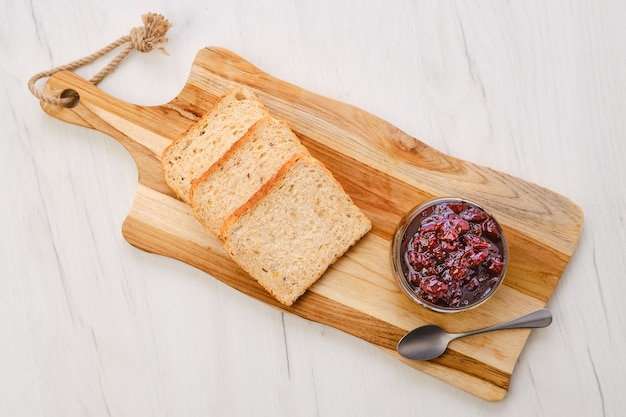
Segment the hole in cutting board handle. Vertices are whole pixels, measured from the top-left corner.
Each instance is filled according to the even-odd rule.
[[[76,91],[72,89],[66,89],[61,93],[60,97],[62,98],[66,98],[70,97],[74,99],[64,107],[68,108],[72,108],[78,105],[80,101],[80,97],[77,91]]]

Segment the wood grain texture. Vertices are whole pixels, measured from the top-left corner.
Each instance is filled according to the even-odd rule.
[[[574,250],[582,228],[583,216],[581,209],[570,200],[547,189],[500,172],[448,156],[411,137],[383,120],[352,106],[320,96],[268,75],[242,58],[224,49],[212,47],[201,50],[194,61],[187,84],[175,99],[164,105],[146,107],[125,103],[108,95],[73,73],[58,73],[47,82],[45,90],[56,95],[71,88],[80,94],[80,103],[73,108],[43,107],[47,114],[67,122],[98,130],[116,139],[128,150],[138,165],[139,182],[136,198],[122,229],[127,242],[147,251],[171,257],[194,266],[250,296],[308,319],[329,325],[373,343],[409,365],[487,400],[498,401],[506,395],[514,367],[529,334],[528,330],[503,331],[454,341],[445,355],[430,362],[405,361],[395,351],[396,342],[408,330],[429,322],[440,324],[450,331],[462,331],[503,321],[545,305],[553,292]],[[229,89],[239,83],[257,91],[274,116],[286,120],[312,154],[329,168],[357,204],[373,222],[373,230],[330,269],[294,306],[287,308],[280,305],[228,258],[220,243],[194,219],[191,209],[175,197],[164,181],[159,159],[161,152],[170,142],[183,133]],[[391,237],[400,218],[413,207],[430,197],[457,196],[481,203],[497,217],[504,227],[510,247],[510,264],[504,284],[490,300],[477,309],[451,316],[433,313],[413,304],[401,293],[392,276],[389,255]]]

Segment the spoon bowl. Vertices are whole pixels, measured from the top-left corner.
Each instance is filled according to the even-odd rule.
[[[552,316],[548,309],[539,309],[525,315],[509,321],[484,328],[463,333],[452,334],[448,333],[440,327],[432,324],[419,327],[409,332],[398,342],[397,349],[398,353],[406,358],[416,360],[430,360],[441,356],[446,350],[448,345],[452,340],[481,333],[498,330],[522,328],[538,328],[547,327],[552,321]]]

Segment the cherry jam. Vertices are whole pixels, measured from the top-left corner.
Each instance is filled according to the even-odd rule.
[[[501,228],[492,216],[475,204],[464,200],[449,199],[447,200],[435,200],[435,204],[427,206],[414,217],[407,226],[402,237],[400,249],[400,268],[406,282],[415,295],[426,303],[444,310],[464,309],[478,304],[491,294],[499,285],[506,268],[506,242]]]

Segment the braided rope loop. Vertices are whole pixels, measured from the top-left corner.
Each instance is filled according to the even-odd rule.
[[[91,63],[123,45],[129,44],[99,72],[89,80],[92,84],[96,85],[112,72],[127,55],[134,49],[143,53],[152,51],[160,44],[168,42],[168,38],[165,36],[172,24],[161,14],[149,13],[142,16],[144,26],[131,29],[130,34],[122,37],[94,53],[85,57],[64,65],[36,74],[29,79],[28,87],[32,94],[42,102],[54,105],[69,107],[75,105],[78,99],[77,94],[60,97],[46,95],[36,88],[36,84],[40,79],[48,77],[62,71],[72,71]],[[160,46],[156,49],[169,56],[166,49]]]

